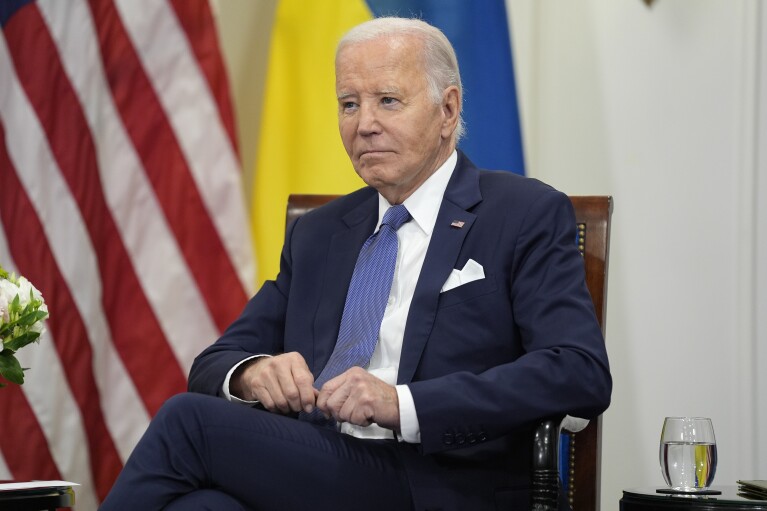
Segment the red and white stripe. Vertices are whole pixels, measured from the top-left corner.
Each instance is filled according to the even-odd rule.
[[[42,342],[19,352],[22,365],[30,367],[24,387],[8,386],[0,391],[0,479],[64,478],[84,484],[77,492],[78,508],[94,509],[107,493],[127,457],[164,399],[184,390],[191,360],[237,316],[252,291],[254,270],[227,83],[208,0],[40,0],[20,7],[3,27],[0,42],[0,264],[29,278],[43,293],[51,313]]]

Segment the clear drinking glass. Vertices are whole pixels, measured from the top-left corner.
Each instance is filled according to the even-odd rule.
[[[671,489],[687,492],[693,492],[707,489],[712,483],[715,475],[717,462],[717,450],[712,423],[709,418],[691,417],[666,417],[661,435],[659,456],[661,469],[666,482]]]

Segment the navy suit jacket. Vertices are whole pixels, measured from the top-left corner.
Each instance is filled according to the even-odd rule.
[[[403,446],[403,456],[416,502],[426,508],[489,509],[529,505],[532,429],[541,418],[569,414],[589,418],[604,412],[610,402],[611,380],[603,339],[585,283],[582,257],[577,252],[575,219],[569,197],[538,181],[509,173],[479,170],[461,153],[444,196],[407,319],[397,383],[410,385],[421,430],[421,444]],[[336,341],[347,290],[360,247],[378,223],[377,191],[368,187],[340,198],[301,217],[288,228],[277,280],[266,282],[220,340],[198,356],[190,375],[190,390],[220,396],[225,375],[234,364],[254,353],[300,352],[316,378],[328,360]],[[470,258],[482,265],[486,278],[440,293],[452,269],[462,269]]]

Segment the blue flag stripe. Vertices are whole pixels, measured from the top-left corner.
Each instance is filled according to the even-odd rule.
[[[400,16],[420,18],[441,29],[455,47],[460,67],[464,90],[464,117],[468,131],[459,146],[481,167],[509,170],[524,175],[524,158],[508,25],[504,0],[483,0],[470,2],[465,0],[365,0],[375,16]]]
[[[14,15],[17,10],[35,0],[2,0],[0,3],[0,27],[4,27],[7,23],[10,18]]]

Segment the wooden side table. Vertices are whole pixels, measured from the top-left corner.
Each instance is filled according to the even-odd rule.
[[[75,499],[73,488],[70,486],[62,487],[4,491],[0,491],[0,510],[5,511],[54,511],[58,509],[66,509],[70,508],[74,505]]]
[[[767,511],[767,500],[756,500],[739,495],[736,486],[715,486],[710,489],[722,491],[720,495],[711,495],[667,494],[657,493],[655,487],[642,488],[623,490],[623,497],[620,501],[620,511],[650,511],[654,510],[669,511],[715,511],[719,510],[736,511]]]

